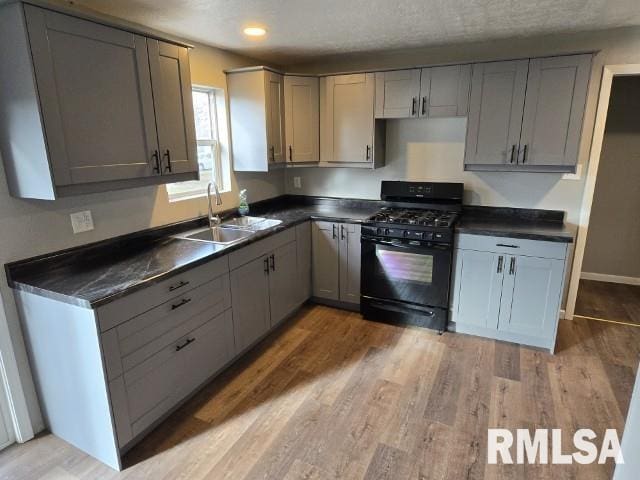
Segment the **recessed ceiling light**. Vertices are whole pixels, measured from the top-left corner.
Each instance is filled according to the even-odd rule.
[[[261,27],[257,27],[253,26],[255,27],[248,27],[243,30],[246,35],[251,36],[257,37],[258,36],[264,36],[266,33],[266,29]]]

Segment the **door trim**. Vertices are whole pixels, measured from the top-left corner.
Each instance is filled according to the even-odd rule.
[[[599,166],[610,98],[613,76],[623,76],[640,75],[640,64],[623,64],[621,65],[605,65],[603,69],[592,140],[583,195],[572,267],[565,313],[565,318],[570,320],[574,317],[580,278],[582,269],[595,186]]]

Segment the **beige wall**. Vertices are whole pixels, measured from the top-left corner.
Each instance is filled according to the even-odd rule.
[[[205,197],[169,203],[165,187],[148,187],[61,199],[53,202],[15,199],[9,196],[2,163],[0,161],[0,264],[49,252],[206,214],[207,204]],[[226,89],[224,69],[257,64],[254,60],[209,47],[198,45],[191,53],[192,83]],[[0,275],[0,334],[9,329],[19,368],[30,405],[30,409],[37,423],[39,419],[37,406],[28,372],[27,361],[12,293],[4,275]],[[281,171],[267,174],[232,174],[232,191],[223,195],[223,209],[238,206],[237,194],[240,188],[248,188],[250,202],[279,195],[284,192],[284,175]],[[92,210],[95,230],[77,235],[72,234],[69,213],[85,209]],[[5,334],[0,336],[0,353],[10,351]]]
[[[588,235],[582,269],[584,272],[640,278],[640,120],[638,116],[640,109],[640,76],[614,78],[598,174],[595,189]]]

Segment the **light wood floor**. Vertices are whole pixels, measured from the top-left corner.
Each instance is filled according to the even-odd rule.
[[[491,426],[511,428],[563,428],[572,435],[577,428],[591,428],[601,435],[605,428],[617,428],[621,436],[640,353],[640,329],[585,320],[561,321],[557,354],[451,333],[439,336],[424,330],[402,328],[364,321],[359,315],[320,306],[306,308],[228,372],[222,375],[147,437],[127,458],[128,469],[118,474],[51,435],[44,435],[26,444],[14,446],[0,453],[0,479],[93,479],[130,478],[175,479],[325,479],[330,478],[455,479],[610,478],[613,466],[486,466],[486,429]]]
[[[640,326],[640,286],[613,283],[589,280],[580,280],[575,314],[595,318],[632,323]]]

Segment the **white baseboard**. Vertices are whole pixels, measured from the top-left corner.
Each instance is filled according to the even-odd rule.
[[[623,284],[636,285],[640,285],[640,277],[632,277],[612,275],[588,272],[582,272],[580,276],[581,279]]]

